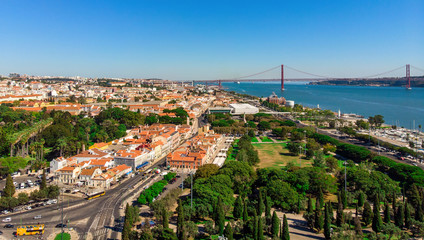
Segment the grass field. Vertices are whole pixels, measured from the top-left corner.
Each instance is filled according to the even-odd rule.
[[[260,160],[259,166],[260,168],[271,167],[275,167],[279,168],[287,165],[287,163],[292,162],[297,166],[299,166],[299,156],[294,156],[290,155],[288,150],[286,149],[287,143],[273,143],[269,144],[252,144],[258,152]],[[312,162],[311,160],[301,159],[302,167],[310,166]]]
[[[274,142],[266,136],[262,136],[264,137],[260,137],[262,141],[263,142]]]
[[[63,233],[63,239],[64,240],[70,240],[71,238],[70,234],[68,233]],[[62,233],[60,233],[56,235],[55,240],[60,240],[62,239],[61,237]]]
[[[252,137],[251,142],[254,143],[260,142],[259,141],[256,137]]]

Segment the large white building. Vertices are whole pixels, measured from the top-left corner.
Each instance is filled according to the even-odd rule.
[[[235,115],[250,114],[255,114],[259,112],[259,109],[256,107],[249,104],[241,103],[243,104],[231,104],[229,105],[231,109],[232,109],[231,114]]]

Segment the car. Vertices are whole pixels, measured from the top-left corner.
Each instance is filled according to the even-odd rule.
[[[28,206],[24,209],[29,210],[33,209],[30,207],[32,206]]]
[[[14,228],[14,225],[12,224],[7,224],[3,227],[6,228]]]
[[[8,210],[4,210],[3,209],[2,214],[8,214],[10,212]]]
[[[4,234],[2,233],[4,232],[0,231],[0,235]]]
[[[40,215],[36,215],[38,216],[34,216],[34,219],[41,219],[43,217]]]
[[[65,228],[68,226],[65,224],[60,224],[62,223],[58,224],[57,223],[56,228],[63,228],[61,227]]]
[[[11,218],[9,217],[7,218],[5,218],[1,221],[4,222],[11,222]]]

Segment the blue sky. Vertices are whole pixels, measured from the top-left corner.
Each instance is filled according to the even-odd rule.
[[[366,76],[386,71],[409,63],[424,70],[424,1],[357,0],[353,1],[231,1],[227,0],[201,1],[152,0],[146,1],[69,1],[1,0],[0,5],[1,12],[0,31],[0,74],[7,75],[12,72],[40,75],[99,77],[119,77],[142,78],[155,77],[174,80],[191,79],[212,79],[233,78],[265,70],[282,64],[319,75],[342,77]],[[309,77],[287,69],[286,77]],[[278,70],[259,76],[264,78],[278,77]],[[403,69],[392,74],[401,76],[405,73]],[[412,69],[412,74],[423,74]]]

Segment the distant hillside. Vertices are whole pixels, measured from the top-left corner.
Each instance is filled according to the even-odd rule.
[[[367,79],[344,79],[340,78],[342,79],[336,79],[314,82],[310,82],[310,85],[338,85],[361,86],[386,86],[401,87],[406,85],[406,81],[405,78],[389,78]],[[424,76],[419,76],[417,77],[411,77],[411,87],[424,87]]]

